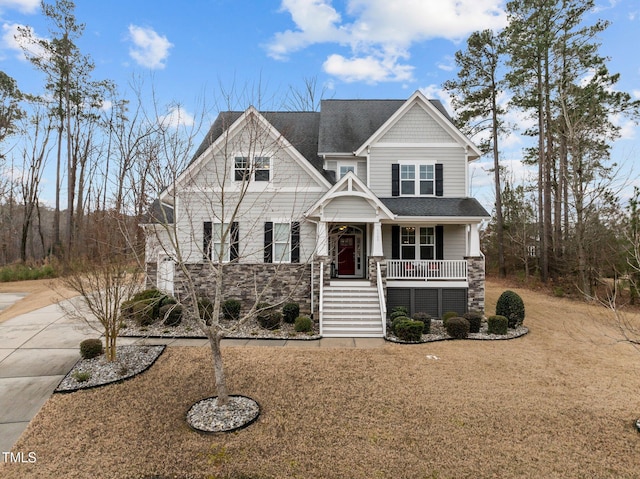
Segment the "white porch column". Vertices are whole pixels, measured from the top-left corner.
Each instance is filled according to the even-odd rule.
[[[479,224],[469,224],[469,252],[468,256],[472,257],[476,257],[481,256],[480,245],[479,228]]]
[[[381,225],[380,221],[373,222],[373,237],[371,255],[375,257],[380,257],[384,256],[383,250],[382,235]]]
[[[319,221],[317,224],[316,235],[317,253],[316,251],[317,256],[328,256],[328,233],[327,222],[323,221]]]

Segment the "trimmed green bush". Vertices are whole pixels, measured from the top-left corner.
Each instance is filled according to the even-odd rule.
[[[406,307],[401,305],[399,306],[395,306],[391,311],[392,315],[395,312],[400,312],[404,313],[408,318],[409,313],[409,309]]]
[[[163,325],[172,327],[179,325],[182,319],[183,309],[181,305],[175,304],[166,304],[160,307],[160,318],[164,318]]]
[[[479,333],[482,322],[482,314],[475,312],[467,312],[462,317],[468,320],[470,325],[469,333]]]
[[[129,300],[122,302],[120,306],[121,315],[122,319],[127,320],[134,320],[134,306],[135,302],[132,300]]]
[[[295,332],[308,332],[312,331],[312,321],[309,317],[305,316],[300,316],[295,319],[294,326]]]
[[[467,338],[470,330],[470,324],[468,320],[462,317],[455,316],[448,319],[445,324],[445,328],[449,336],[450,336],[456,339],[463,339]]]
[[[405,319],[398,322],[395,327],[395,333],[398,338],[403,341],[412,342],[420,342],[424,325],[421,321],[414,321],[409,319]]]
[[[137,322],[139,326],[143,327],[148,326],[152,324],[158,319],[159,315],[159,308],[157,309],[158,313],[156,313],[155,305],[157,304],[157,301],[153,299],[138,301],[133,303],[133,311],[132,316],[135,322]]]
[[[487,318],[488,326],[488,334],[493,334],[502,335],[507,334],[508,324],[508,320],[506,317],[499,315],[495,315]]]
[[[208,325],[210,325],[213,318],[213,314],[214,304],[209,298],[205,297],[199,297],[198,300],[198,312],[201,319]]]
[[[270,311],[272,312],[262,314],[258,316],[258,321],[261,327],[268,330],[275,330],[279,328],[282,318],[282,314],[278,311]]]
[[[457,312],[451,311],[446,311],[442,316],[442,320],[444,325],[446,325],[447,320],[453,317],[459,317],[459,315]]]
[[[404,311],[392,311],[390,315],[390,320],[392,321],[397,318],[400,317],[408,317],[408,313]]]
[[[299,316],[300,311],[299,304],[294,302],[284,304],[282,311],[284,323],[285,322],[290,324],[295,322],[295,321]]]
[[[80,353],[82,358],[87,359],[91,359],[97,357],[103,353],[103,349],[102,340],[95,338],[83,340],[80,344]]]
[[[154,288],[150,288],[139,292],[133,295],[131,299],[135,302],[145,300],[151,299],[155,299],[162,300],[163,297],[165,297],[165,294],[158,290]]]
[[[391,322],[391,332],[397,336],[396,327],[399,323],[405,321],[409,320],[411,319],[405,316],[396,316]]]
[[[424,312],[417,312],[413,315],[412,319],[416,321],[421,321],[424,325],[423,330],[423,334],[429,334],[430,332],[431,319],[430,315]]]
[[[231,320],[237,320],[240,318],[241,306],[241,302],[236,299],[227,299],[222,306],[222,310],[224,319]]]
[[[496,304],[496,315],[505,316],[508,320],[508,328],[515,328],[523,323],[525,316],[525,307],[522,298],[516,293],[507,289],[500,296]]]
[[[164,306],[168,304],[177,304],[177,300],[171,296],[167,295],[166,295],[161,299],[160,303],[160,307]]]

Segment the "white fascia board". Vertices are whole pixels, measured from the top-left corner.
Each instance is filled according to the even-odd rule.
[[[408,224],[412,223],[421,224],[425,223],[444,224],[457,224],[461,225],[474,224],[479,224],[483,221],[490,218],[489,216],[485,217],[466,217],[460,216],[456,217],[448,216],[397,216],[393,222],[385,222],[387,223]]]

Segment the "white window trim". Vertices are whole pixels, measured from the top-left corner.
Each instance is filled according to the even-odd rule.
[[[400,244],[400,259],[405,260],[413,260],[417,261],[421,259],[421,246],[433,246],[433,259],[436,260],[436,237],[435,226],[413,225],[400,225],[400,236],[399,240]],[[402,243],[402,234],[403,228],[415,228],[414,235],[415,242],[411,245],[406,245]],[[428,243],[421,243],[420,228],[433,228],[433,238],[434,242],[432,244]],[[414,249],[414,258],[404,258],[404,248],[407,248],[412,245]]]
[[[231,223],[223,223],[219,221],[212,221],[211,242],[210,249],[211,247],[211,261],[216,262],[219,260],[216,257],[219,251],[219,247],[216,249],[216,244],[220,245],[221,241],[215,242],[215,232],[217,225],[222,225],[220,232],[221,237],[226,224],[227,229],[228,227],[227,240],[227,247],[225,251],[225,256],[222,260],[222,263],[230,263],[231,239]]]
[[[291,234],[292,222],[289,218],[285,220],[281,219],[272,220],[272,242],[271,246],[272,250],[272,262],[286,264],[291,263]],[[286,257],[282,258],[276,254],[276,244],[285,244],[282,242],[276,242],[276,237],[275,232],[277,224],[284,224],[288,225],[288,233],[286,245],[287,245],[287,253]]]
[[[406,161],[404,162],[399,162],[399,190],[400,196],[409,197],[435,197],[436,186],[435,169],[436,161],[430,161],[410,162]],[[433,167],[433,180],[420,180],[420,167],[424,165]],[[420,194],[420,181],[433,181],[433,194]],[[402,180],[402,166],[414,166],[414,176],[413,180],[406,179]],[[402,192],[402,186],[403,182],[414,181],[414,194],[406,194]]]
[[[243,180],[236,180],[236,162],[235,164],[236,158],[242,157],[248,160],[247,168],[250,174],[247,180],[244,180],[249,184],[263,184],[268,185],[272,184],[273,179],[274,161],[274,155],[269,153],[256,154],[250,155],[243,153],[238,153],[233,156],[232,180],[236,184],[242,184]],[[258,170],[256,167],[256,158],[268,158],[269,162],[269,167],[267,170],[269,173],[269,178],[267,181],[259,180],[255,180],[255,175]],[[264,170],[262,167],[260,171]]]

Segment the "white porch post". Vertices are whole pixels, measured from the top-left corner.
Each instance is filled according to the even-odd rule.
[[[328,235],[327,222],[323,221],[319,221],[317,224],[316,236],[317,250],[317,256],[328,256]]]
[[[384,256],[383,250],[382,235],[381,225],[380,221],[373,222],[373,238],[372,245],[371,256],[376,257],[380,257]]]
[[[477,257],[481,256],[480,246],[479,229],[479,224],[469,224],[469,252],[468,256],[473,257]]]

